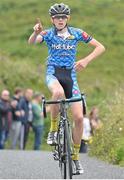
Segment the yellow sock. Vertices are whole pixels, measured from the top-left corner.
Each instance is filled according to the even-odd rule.
[[[54,132],[58,130],[58,122],[57,118],[53,119],[52,118],[51,123],[50,132],[54,131]]]
[[[80,144],[74,144],[74,154],[72,156],[72,160],[79,160],[79,156]]]

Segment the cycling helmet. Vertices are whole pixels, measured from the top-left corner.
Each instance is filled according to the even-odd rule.
[[[54,5],[50,7],[49,12],[50,16],[54,16],[59,14],[66,15],[70,15],[70,10],[69,6],[62,3],[58,4],[54,4]]]

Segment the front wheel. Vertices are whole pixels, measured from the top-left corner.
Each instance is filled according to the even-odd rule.
[[[70,140],[69,127],[67,121],[65,121],[65,125],[64,140],[64,146],[63,144],[64,152],[64,158],[65,156],[63,163],[63,171],[64,173],[63,172],[64,178],[65,179],[72,179],[72,163],[71,152],[71,148],[70,143],[71,145]]]

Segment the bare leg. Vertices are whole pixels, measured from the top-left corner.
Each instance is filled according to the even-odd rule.
[[[79,158],[79,152],[81,141],[83,130],[83,111],[82,102],[75,102],[74,104],[73,102],[71,108],[74,122],[74,126],[72,136],[73,134],[74,149],[74,153],[73,160],[78,160]]]
[[[64,97],[64,91],[62,87],[58,81],[57,80],[53,83],[51,83],[53,84],[49,86],[49,88],[52,94],[52,100],[57,100]],[[52,121],[56,121],[58,116],[59,110],[59,105],[51,105],[51,119]]]
[[[82,103],[80,102],[75,102],[77,103],[73,103],[71,109],[72,109],[72,113],[75,126],[74,125],[73,134],[73,140],[75,144],[80,144],[81,142],[82,135],[83,131],[83,110]]]

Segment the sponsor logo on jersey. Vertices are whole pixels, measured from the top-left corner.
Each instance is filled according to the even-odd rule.
[[[47,33],[47,31],[43,31],[39,34],[44,35],[48,34]]]
[[[63,44],[52,44],[52,48],[55,49],[61,49],[68,50],[75,49],[75,45]]]
[[[74,35],[70,35],[67,39],[71,40],[75,39],[75,36]]]

